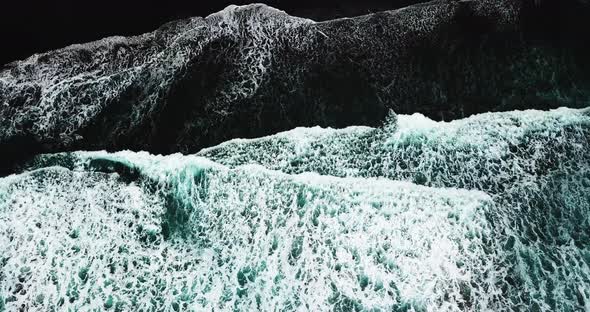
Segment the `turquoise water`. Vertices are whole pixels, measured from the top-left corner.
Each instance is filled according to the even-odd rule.
[[[31,310],[196,311],[206,310],[431,311],[577,311],[590,309],[590,110],[559,109],[552,111],[525,111],[483,114],[451,122],[435,122],[420,115],[390,117],[381,128],[351,127],[343,129],[301,128],[258,139],[230,141],[194,155],[157,156],[142,152],[81,152],[40,156],[30,164],[30,171],[0,179],[0,310],[12,311],[22,307]]]

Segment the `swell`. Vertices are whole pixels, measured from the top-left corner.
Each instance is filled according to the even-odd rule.
[[[397,10],[318,23],[295,17],[263,5],[233,6],[205,18],[195,18],[169,23],[154,32],[130,38],[115,37],[45,53],[5,66],[0,73],[0,141],[2,173],[12,172],[16,162],[40,152],[101,149],[112,150],[131,149],[162,153],[191,153],[236,137],[257,137],[299,126],[321,126],[344,127],[352,124],[377,125],[390,108],[401,114],[419,112],[436,120],[450,120],[485,111],[503,111],[526,108],[582,107],[588,105],[589,73],[583,41],[587,10],[586,6],[563,5],[576,14],[567,17],[577,22],[572,25],[561,18],[548,19],[545,1],[536,7],[527,1],[434,1]],[[548,20],[554,29],[576,34],[579,40],[564,40],[557,36],[538,37],[539,25]]]

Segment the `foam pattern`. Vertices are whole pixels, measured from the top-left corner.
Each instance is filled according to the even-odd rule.
[[[154,157],[147,154],[92,154],[81,156],[86,171],[71,171],[57,166],[3,179],[1,208],[2,266],[1,292],[8,310],[18,309],[47,310],[105,309],[143,311],[214,310],[270,310],[333,309],[339,311],[381,309],[454,311],[462,307],[487,307],[488,301],[472,301],[495,287],[485,276],[494,274],[493,262],[481,256],[489,245],[485,238],[491,231],[483,213],[492,205],[490,198],[482,192],[431,188],[383,179],[332,178],[311,174],[289,176],[252,165],[231,170],[200,158],[183,156]],[[141,173],[145,182],[123,182],[126,173],[88,173],[88,168],[131,168]]]
[[[167,23],[153,32],[131,37],[112,37],[42,53],[0,67],[0,150],[0,176],[14,173],[21,160],[36,154],[81,150],[131,150],[167,154],[179,152],[191,154],[234,138],[255,138],[302,126],[344,127],[352,125],[378,126],[390,108],[401,114],[421,113],[436,120],[454,120],[489,111],[508,111],[525,108],[546,109],[564,106],[575,108],[586,107],[590,99],[590,77],[584,45],[586,14],[571,16],[572,24],[563,22],[559,15],[544,19],[527,0],[485,0],[463,1],[436,0],[394,10],[322,22],[297,17],[261,4],[232,6],[206,17],[196,17]],[[565,32],[579,24],[576,45],[554,48],[566,43],[550,36],[537,38],[539,34],[529,27],[531,23]]]
[[[343,129],[301,128],[254,140],[233,140],[193,155],[154,156],[146,152],[79,152],[38,156],[26,172],[0,179],[0,232],[1,260],[0,293],[5,310],[112,309],[122,311],[274,310],[401,311],[580,311],[590,308],[590,225],[590,111],[564,108],[550,111],[521,111],[483,114],[451,122],[435,122],[420,115],[391,115],[381,128],[351,127]]]
[[[123,309],[125,300],[137,300],[138,305],[145,306],[149,287],[143,283],[181,287],[174,282],[180,277],[180,272],[170,271],[160,271],[164,280],[157,280],[154,270],[183,264],[184,258],[181,254],[169,253],[156,241],[159,228],[158,218],[162,213],[163,206],[157,196],[146,194],[138,186],[122,184],[114,175],[71,172],[63,168],[53,167],[11,178],[3,179],[0,192],[0,252],[1,256],[0,295],[6,311],[50,311]]]
[[[197,63],[215,62],[219,55],[227,55],[226,63],[231,64],[232,70],[218,79],[226,79],[214,99],[201,103],[202,99],[189,101],[190,106],[205,106],[219,114],[232,109],[231,104],[237,100],[250,97],[259,87],[278,42],[283,43],[302,40],[292,29],[313,21],[296,17],[292,17],[281,11],[261,4],[243,6],[230,6],[219,12],[204,18],[198,17],[168,23],[156,31],[133,37],[111,37],[85,44],[76,44],[58,50],[32,56],[25,60],[14,62],[0,70],[0,117],[0,142],[9,141],[13,138],[32,137],[51,146],[67,147],[84,142],[95,144],[102,139],[93,137],[101,133],[108,133],[112,142],[128,135],[135,129],[144,127],[145,123],[161,118],[169,102],[173,101],[175,89],[186,79],[187,69]],[[197,68],[195,74],[214,75],[204,68]],[[97,122],[99,129],[93,129]],[[185,109],[186,115],[192,110]]]
[[[498,251],[498,257],[504,258],[497,264],[509,270],[498,282],[507,301],[499,305],[495,310],[510,307],[526,307],[547,311],[588,309],[590,292],[584,286],[590,281],[589,250],[590,174],[590,115],[588,109],[576,110],[562,108],[547,112],[531,110],[527,111],[483,114],[447,123],[435,122],[421,115],[392,117],[381,129],[354,127],[339,130],[318,128],[306,129],[301,128],[260,139],[229,141],[217,147],[204,150],[198,154],[230,166],[253,163],[290,173],[311,172],[344,177],[386,177],[391,179],[409,181],[426,186],[464,188],[487,192],[494,200],[497,210],[486,216],[495,223],[494,238],[501,244],[505,244],[505,251]]]

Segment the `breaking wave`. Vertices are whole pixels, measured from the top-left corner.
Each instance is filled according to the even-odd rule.
[[[38,156],[25,172],[0,179],[0,303],[5,310],[107,309],[147,311],[224,310],[447,311],[509,311],[525,309],[544,311],[572,311],[590,308],[590,264],[590,111],[564,108],[550,111],[520,111],[482,114],[451,122],[436,122],[420,115],[391,115],[381,128],[349,127],[344,129],[300,128],[259,139],[233,140],[192,155],[155,156],[145,152],[79,152]]]

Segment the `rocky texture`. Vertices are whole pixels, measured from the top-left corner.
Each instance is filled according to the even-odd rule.
[[[295,17],[263,5],[233,6],[213,15],[172,22],[151,33],[131,38],[114,37],[91,43],[72,46],[6,65],[0,72],[0,171],[7,172],[15,161],[37,153],[80,149],[147,150],[154,153],[193,152],[234,137],[256,137],[298,126],[316,125],[341,127],[352,124],[374,125],[382,120],[389,108],[401,113],[420,112],[435,119],[454,119],[478,112],[563,106],[579,107],[587,105],[590,98],[590,74],[585,48],[554,36],[543,38],[541,23],[547,23],[547,4],[506,0],[435,1],[398,10],[318,23]],[[560,20],[549,20],[549,27],[560,28]]]

